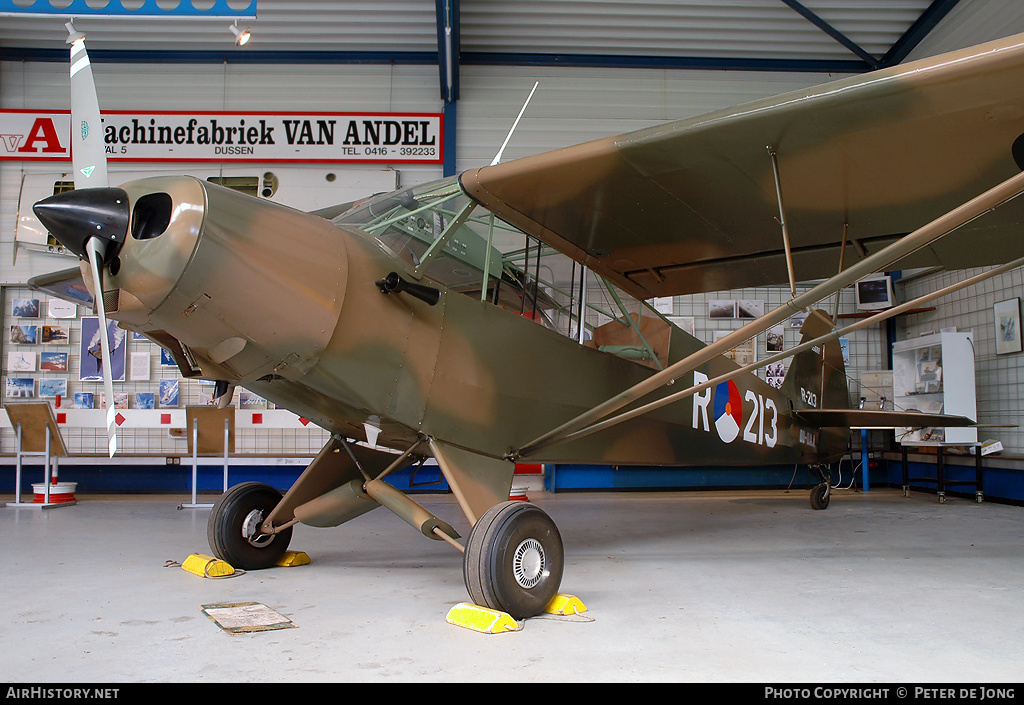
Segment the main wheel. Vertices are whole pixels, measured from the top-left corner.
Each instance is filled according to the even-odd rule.
[[[817,485],[810,491],[810,504],[813,510],[823,510],[828,507],[831,495],[828,482]]]
[[[563,571],[564,559],[561,537],[554,523],[546,513],[535,505],[520,501],[508,501],[494,506],[477,521],[469,535],[464,556],[464,580],[472,601],[478,605],[506,612],[518,621],[541,613],[558,591]]]
[[[215,555],[235,567],[245,570],[263,569],[275,565],[287,549],[292,533],[291,526],[275,535],[259,534],[259,527],[282,498],[281,493],[271,486],[257,482],[247,482],[232,487],[220,497],[212,509],[208,522],[208,538],[210,546]]]

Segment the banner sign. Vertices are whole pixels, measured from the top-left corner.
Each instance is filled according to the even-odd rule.
[[[107,159],[112,162],[391,163],[443,163],[443,115],[438,113],[320,113],[200,112],[177,111],[163,112],[103,111],[102,122]],[[70,161],[71,112],[65,111],[0,110],[0,159],[28,161]]]

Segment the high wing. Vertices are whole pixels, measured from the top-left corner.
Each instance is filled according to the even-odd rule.
[[[789,278],[779,217],[782,200],[797,281],[835,275],[844,241],[846,267],[1021,171],[1014,154],[1024,147],[1024,34],[1018,36],[698,117],[466,172],[461,177],[464,188],[488,210],[582,262],[636,297],[646,298],[783,283]],[[1018,237],[1024,206],[1018,198],[900,262],[894,268],[937,266],[951,269],[996,264],[1024,255],[1024,238]],[[780,184],[777,192],[772,152],[776,153]]]

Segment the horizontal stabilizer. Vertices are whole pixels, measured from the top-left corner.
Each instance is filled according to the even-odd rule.
[[[893,411],[874,409],[802,409],[791,412],[793,417],[803,422],[820,427],[879,428],[966,427],[976,425],[976,422],[966,417],[957,415],[937,414],[909,411]]]

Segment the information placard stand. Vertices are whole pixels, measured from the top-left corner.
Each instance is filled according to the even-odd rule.
[[[46,509],[74,505],[77,500],[69,500],[58,502],[51,502],[51,482],[56,482],[58,471],[58,458],[67,456],[67,451],[50,404],[46,402],[18,402],[6,404],[5,408],[11,424],[16,430],[17,439],[16,458],[15,503],[7,503],[7,507],[22,507]],[[43,502],[21,502],[21,482],[24,457],[40,457],[44,458],[43,487]]]
[[[235,407],[228,407],[223,409],[205,406],[186,407],[189,450],[192,456],[192,486],[191,503],[181,504],[178,508],[212,508],[213,503],[197,503],[197,477],[199,456],[215,456],[223,454],[223,491],[228,490],[229,454],[234,442],[234,427]]]

